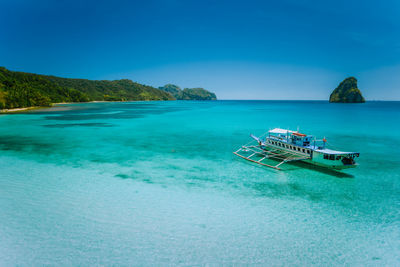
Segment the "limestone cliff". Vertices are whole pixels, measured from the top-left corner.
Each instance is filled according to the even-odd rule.
[[[329,102],[342,103],[363,103],[366,101],[365,100],[357,86],[357,79],[353,77],[349,77],[342,81],[336,89],[331,93],[330,97]]]

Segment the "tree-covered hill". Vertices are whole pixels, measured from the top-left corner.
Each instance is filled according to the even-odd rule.
[[[140,84],[127,79],[115,80],[111,81],[105,80],[97,80],[75,79],[62,78],[51,76],[46,76],[47,79],[63,87],[76,89],[90,96],[90,99],[97,100],[123,101],[132,100],[175,100],[172,95],[156,88],[149,86]]]
[[[7,108],[16,108],[36,106],[49,106],[53,103],[62,102],[112,101],[157,100],[172,100],[176,99],[172,95],[168,93],[150,86],[139,84],[126,79],[110,81],[104,80],[99,80],[73,79],[19,72],[12,71],[0,66],[0,109]]]
[[[159,87],[159,89],[169,93],[175,97],[177,99],[179,99],[181,90],[177,85],[170,84],[166,84],[165,86]]]
[[[175,85],[171,84],[167,84],[167,85],[158,88],[160,89],[171,94],[172,95],[178,100],[215,100],[217,99],[215,94],[206,90],[202,88],[186,88],[183,90],[179,87]]]
[[[202,88],[186,88],[182,90],[182,94],[181,99],[184,100],[215,100],[217,99],[215,94],[206,90]]]

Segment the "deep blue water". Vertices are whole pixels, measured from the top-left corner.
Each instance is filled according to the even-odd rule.
[[[21,114],[0,115],[0,265],[112,265],[222,265],[258,264],[263,265],[400,265],[400,102],[368,102],[364,104],[332,104],[320,101],[173,101],[169,102],[138,102],[73,104]],[[232,151],[250,141],[249,133],[260,135],[274,127],[289,128],[326,138],[329,148],[360,152],[359,167],[338,173],[299,164],[287,164],[282,172],[250,163],[233,155]]]

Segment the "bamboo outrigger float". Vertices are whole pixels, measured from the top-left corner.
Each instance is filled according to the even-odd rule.
[[[323,167],[335,169],[342,169],[356,167],[355,157],[359,157],[359,153],[355,152],[345,152],[332,150],[326,148],[326,139],[318,140],[313,136],[300,133],[297,131],[275,128],[275,129],[268,131],[268,136],[264,137],[257,137],[251,134],[250,136],[257,142],[257,145],[247,145],[243,146],[233,153],[242,158],[258,164],[280,170],[280,166],[285,163],[296,161],[301,161]],[[280,162],[275,165],[265,163],[268,159],[276,160]]]

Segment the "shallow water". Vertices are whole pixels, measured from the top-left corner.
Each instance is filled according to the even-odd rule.
[[[281,265],[285,264],[308,265],[400,265],[400,102],[371,102],[363,104],[331,104],[319,101],[220,101],[208,102],[174,101],[170,102],[138,102],[74,104],[22,114],[0,115],[0,265],[32,265],[53,264],[62,265],[117,264],[154,265],[177,264],[185,265],[256,264]],[[232,151],[250,141],[249,133],[260,135],[273,127],[298,128],[303,132],[327,138],[330,148],[360,152],[359,167],[339,173],[317,169],[304,164],[287,164],[282,172],[250,163],[233,155]]]

